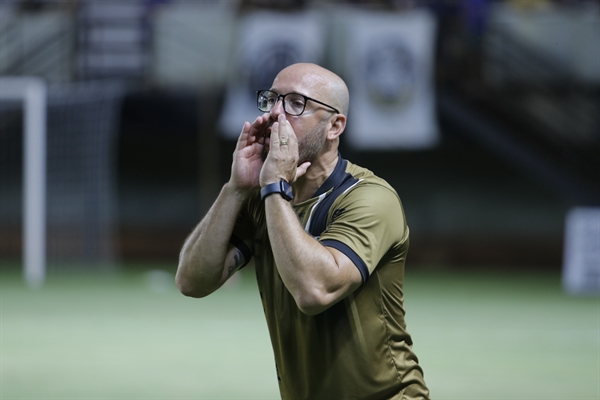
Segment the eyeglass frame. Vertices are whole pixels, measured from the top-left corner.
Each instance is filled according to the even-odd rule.
[[[278,103],[280,98],[282,99],[282,106],[285,113],[294,116],[299,116],[303,114],[306,109],[306,105],[308,100],[315,102],[319,104],[327,107],[334,111],[338,114],[340,114],[340,111],[333,107],[325,103],[297,92],[292,92],[285,94],[278,94],[277,92],[267,89],[257,91],[257,108],[262,112],[270,112],[274,106]],[[285,107],[285,97],[292,94],[300,96],[304,98],[304,106],[302,111],[298,114],[292,114],[288,112]],[[277,96],[275,103],[269,111],[265,111],[261,110],[259,106],[258,107],[259,98],[263,92],[270,92],[276,94]]]

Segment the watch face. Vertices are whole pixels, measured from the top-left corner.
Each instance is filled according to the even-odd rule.
[[[292,200],[293,198],[293,192],[292,187],[289,183],[285,181],[281,181],[281,183],[282,195],[288,200]]]

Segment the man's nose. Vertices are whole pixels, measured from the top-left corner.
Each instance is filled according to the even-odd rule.
[[[284,98],[280,96],[275,103],[270,111],[271,116],[276,120],[278,116],[286,112],[285,111],[283,107]]]

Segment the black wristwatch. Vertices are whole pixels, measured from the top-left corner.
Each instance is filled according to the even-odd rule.
[[[260,192],[261,196],[261,200],[263,200],[270,195],[275,193],[279,193],[285,200],[290,201],[293,199],[293,194],[292,187],[286,180],[281,180],[281,181],[269,184],[261,188]]]

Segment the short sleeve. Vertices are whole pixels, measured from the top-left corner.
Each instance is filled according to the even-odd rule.
[[[360,183],[350,191],[336,200],[329,211],[328,226],[319,239],[323,245],[335,248],[342,252],[352,260],[362,274],[364,283],[387,252],[394,246],[398,246],[408,241],[408,230],[400,199],[392,188],[376,183]]]

